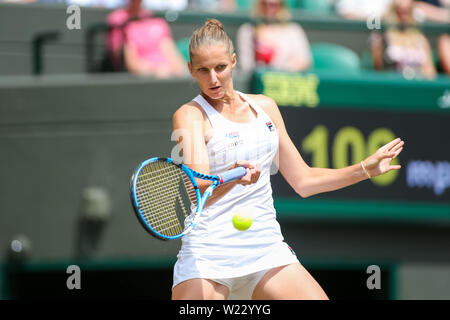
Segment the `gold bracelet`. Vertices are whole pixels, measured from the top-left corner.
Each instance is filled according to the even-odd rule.
[[[368,177],[370,180],[371,178],[371,176],[370,175],[364,166],[363,161],[360,162],[362,168],[364,172]]]

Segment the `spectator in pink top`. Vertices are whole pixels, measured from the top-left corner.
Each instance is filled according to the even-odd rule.
[[[167,78],[173,76],[182,76],[187,74],[187,67],[174,42],[170,28],[167,22],[162,18],[152,17],[152,12],[141,7],[142,0],[130,0],[127,7],[113,11],[107,18],[107,24],[113,28],[108,36],[107,43],[113,65],[116,70],[125,70],[135,74],[148,75],[153,75],[162,78]]]

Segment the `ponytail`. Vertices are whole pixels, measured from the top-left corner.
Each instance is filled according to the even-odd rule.
[[[196,30],[194,32],[191,37],[189,47],[189,54],[191,63],[194,54],[202,45],[217,44],[223,44],[230,56],[231,57],[234,52],[233,44],[227,33],[224,30],[222,23],[216,19],[208,19],[203,26]]]

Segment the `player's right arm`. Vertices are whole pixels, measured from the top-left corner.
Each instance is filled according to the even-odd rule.
[[[205,135],[205,115],[201,109],[193,102],[189,102],[178,109],[173,116],[173,135],[177,141],[183,158],[183,163],[192,169],[203,174],[210,174],[209,160],[206,146]],[[259,174],[251,163],[247,161],[238,161],[235,165],[241,165],[248,168],[247,173],[243,178],[217,187],[207,201],[208,204],[215,202],[230,190],[238,183],[244,185],[256,182]],[[201,194],[211,185],[211,181],[195,179],[199,187]]]
[[[209,162],[205,139],[204,116],[202,111],[192,102],[190,102],[180,107],[173,115],[173,135],[177,142],[183,159],[183,163],[195,171],[205,174],[209,174]],[[198,180],[199,184],[209,185],[211,181]]]

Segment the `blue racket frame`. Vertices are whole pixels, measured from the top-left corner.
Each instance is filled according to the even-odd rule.
[[[246,167],[238,167],[228,171],[226,171],[219,175],[208,175],[202,174],[191,169],[184,164],[175,162],[174,160],[170,158],[154,157],[144,161],[139,165],[132,176],[130,184],[130,196],[134,211],[142,226],[152,235],[161,240],[174,240],[180,238],[192,230],[197,224],[204,206],[207,200],[217,186],[240,178],[246,174]],[[191,181],[194,188],[197,201],[197,208],[191,223],[183,231],[183,232],[174,236],[167,236],[158,232],[150,226],[144,218],[137,201],[136,186],[139,174],[144,167],[150,163],[161,161],[173,164],[180,168],[188,177]],[[202,196],[195,180],[195,178],[212,181],[212,183],[206,190]]]

